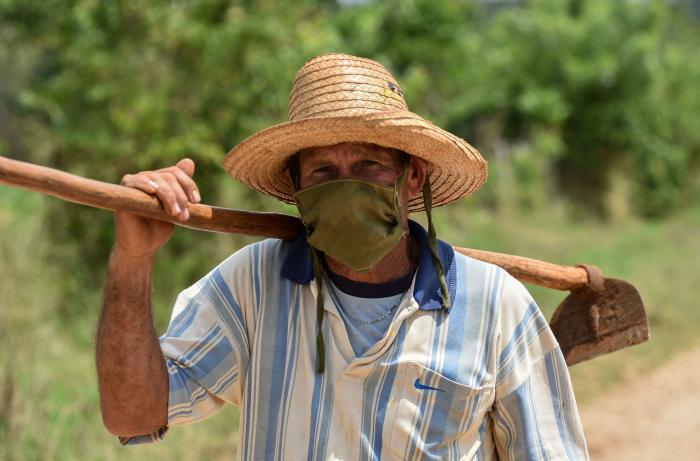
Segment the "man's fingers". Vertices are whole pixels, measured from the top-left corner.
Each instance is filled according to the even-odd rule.
[[[176,216],[182,213],[182,209],[178,204],[178,196],[168,181],[164,179],[162,173],[156,172],[151,172],[147,171],[131,175],[126,175],[122,178],[121,185],[134,188],[155,196],[161,201],[166,212],[174,216]]]
[[[148,181],[152,181],[158,186],[154,194],[161,202],[166,212],[173,216],[180,216],[183,210],[182,209],[178,202],[178,197],[176,192],[171,184],[162,174],[154,173],[148,173]]]
[[[155,171],[146,171],[131,175],[125,175],[122,179],[121,185],[138,189],[149,194],[154,195],[160,200],[166,213],[186,221],[189,217],[188,202],[197,203],[202,200],[197,186],[191,177],[194,173],[195,168],[194,161],[186,158],[179,161],[176,165]]]
[[[188,158],[185,158],[177,162],[175,166],[187,174],[190,178],[194,176],[195,166],[194,161]]]
[[[179,216],[181,219],[186,220],[189,218],[189,214],[188,207],[189,200],[184,189],[182,187],[178,179],[175,174],[166,173],[162,174],[162,178],[168,183],[171,189],[175,194],[176,199],[178,207],[181,209],[181,213]]]
[[[127,174],[122,178],[121,185],[129,187],[138,189],[150,194],[154,194],[157,190],[159,186],[156,182],[152,181],[148,176],[149,172],[143,172],[135,174]]]
[[[189,200],[194,203],[197,203],[201,201],[201,197],[198,190],[196,183],[192,179],[185,171],[176,166],[171,168],[167,170],[169,173],[173,174],[186,194]]]

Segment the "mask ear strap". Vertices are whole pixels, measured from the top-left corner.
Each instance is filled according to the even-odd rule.
[[[429,176],[427,174],[423,188],[423,200],[428,223],[428,229],[429,245],[441,290],[441,302],[442,308],[449,310],[451,305],[449,293],[443,264],[438,255],[436,232],[433,224],[431,211],[432,209],[432,196]]]
[[[411,162],[410,157],[404,163],[404,167],[403,172],[396,182],[394,188],[394,205],[395,211],[397,216],[401,217],[400,194],[401,190],[403,187],[407,178],[409,167]]]
[[[324,373],[325,367],[325,347],[322,329],[324,312],[323,289],[323,270],[320,258],[321,257],[318,251],[312,248],[311,250],[313,266],[314,276],[317,283],[317,323],[316,349],[317,355],[316,371],[320,374]]]

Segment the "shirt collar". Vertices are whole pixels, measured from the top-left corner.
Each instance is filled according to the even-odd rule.
[[[432,258],[426,230],[419,224],[409,219],[409,231],[417,240],[420,250],[420,255],[413,292],[413,296],[422,310],[435,310],[441,308],[441,294],[440,285]],[[282,267],[281,275],[294,283],[309,284],[314,278],[313,267],[311,256],[311,248],[306,239],[306,231],[302,230],[294,241],[283,242],[288,248]],[[443,265],[451,303],[454,299],[456,288],[456,265],[452,246],[438,239],[438,254]]]

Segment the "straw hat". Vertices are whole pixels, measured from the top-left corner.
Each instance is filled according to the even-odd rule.
[[[225,168],[232,176],[255,189],[289,203],[294,203],[292,182],[287,171],[287,161],[292,155],[305,148],[333,145],[344,142],[365,142],[401,150],[430,162],[428,169],[432,188],[433,206],[440,206],[462,198],[477,190],[487,179],[487,163],[477,150],[465,141],[409,111],[397,81],[380,63],[368,59],[342,54],[328,54],[311,59],[298,72],[292,86],[289,107],[289,121],[257,132],[230,150],[223,162]],[[418,196],[409,203],[409,211],[423,210],[423,198]]]

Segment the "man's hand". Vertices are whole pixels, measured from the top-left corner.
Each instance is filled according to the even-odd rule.
[[[125,175],[122,179],[121,184],[128,187],[132,187],[157,197],[162,204],[165,211],[174,217],[183,222],[189,219],[188,204],[193,203],[199,203],[201,199],[197,185],[192,179],[196,164],[191,160],[186,158],[181,160],[174,166],[168,167],[154,171],[147,171]],[[174,227],[172,223],[149,219],[123,212],[115,212],[116,235],[115,250],[131,258],[137,259],[153,257],[159,248],[169,240],[173,232]]]

